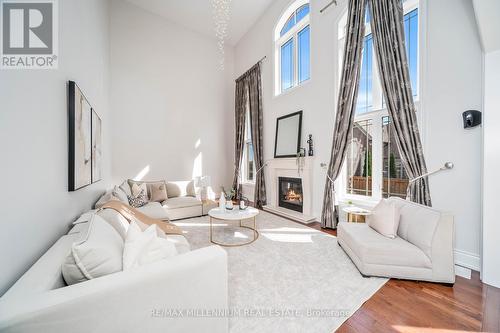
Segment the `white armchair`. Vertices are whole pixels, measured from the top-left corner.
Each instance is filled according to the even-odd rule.
[[[454,220],[452,215],[440,212],[434,209],[398,198],[393,197],[388,199],[396,204],[400,209],[401,214],[399,226],[397,233],[398,237],[391,239],[380,234],[364,223],[339,223],[337,230],[338,242],[352,260],[363,275],[387,277],[447,283],[454,283],[455,279],[454,262]]]

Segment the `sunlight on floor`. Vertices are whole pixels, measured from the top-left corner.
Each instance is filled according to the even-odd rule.
[[[211,225],[208,223],[186,223],[173,221],[173,225],[174,224],[180,227],[208,227]],[[211,224],[215,227],[225,226],[228,226],[228,224],[226,223],[213,223]]]
[[[317,230],[315,230],[311,228],[307,229],[303,228],[297,228],[285,227],[281,227],[283,228],[263,229],[259,229],[259,231],[264,232],[279,232],[296,233],[300,233],[317,234],[321,234],[321,232]]]
[[[411,333],[463,333],[480,332],[478,331],[474,331],[454,330],[450,329],[432,328],[416,327],[408,326],[396,325],[391,326],[398,332]]]
[[[306,235],[304,234],[280,233],[271,233],[260,231],[261,236],[268,238],[270,240],[279,242],[300,243],[313,243],[312,239],[311,234]]]
[[[242,238],[247,239],[250,238],[246,235],[240,232],[235,232],[234,235],[235,238]]]

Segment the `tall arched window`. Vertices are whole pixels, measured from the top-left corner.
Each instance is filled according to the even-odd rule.
[[[275,96],[306,81],[310,78],[310,30],[309,17],[310,9],[308,0],[297,0],[289,7],[281,17],[276,26],[274,35],[275,45]]]

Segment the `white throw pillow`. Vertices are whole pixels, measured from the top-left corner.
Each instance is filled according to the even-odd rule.
[[[120,201],[120,199],[114,195],[114,194],[113,190],[110,190],[100,197],[100,199],[96,202],[94,207],[97,209],[101,208],[105,204],[110,201]]]
[[[115,186],[112,193],[113,193],[113,196],[117,197],[121,202],[126,203],[128,204],[128,200],[127,193],[121,188],[117,186]]]
[[[143,232],[147,229],[153,225],[148,225],[144,223],[137,219],[133,220],[136,224],[141,230]],[[162,230],[155,224],[154,226],[155,226],[156,233],[159,238],[167,238],[165,232]]]
[[[178,184],[181,182],[168,182],[166,183],[167,187],[167,194],[168,198],[171,198],[178,197],[182,195],[183,195],[182,192],[181,186]]]
[[[186,187],[186,195],[189,196],[196,197],[196,189],[194,185],[194,180],[193,180],[189,182]]]
[[[109,209],[104,209],[97,212],[97,214],[103,218],[107,222],[116,230],[123,240],[125,240],[129,224],[128,220],[115,210],[108,208]]]
[[[104,209],[97,212],[97,214],[105,220],[119,233],[123,240],[125,240],[130,224],[128,220],[122,215],[113,209]],[[133,218],[133,221],[140,227],[141,231],[145,231],[150,226],[138,220]],[[157,226],[156,225],[156,230],[158,238],[163,238],[167,239],[166,233]]]
[[[394,202],[390,202],[384,199],[382,199],[376,206],[373,210],[371,214],[367,217],[367,221],[368,225],[376,231],[384,236],[391,238],[396,238],[400,219],[400,209]]]
[[[73,226],[74,225],[82,223],[85,223],[91,220],[93,215],[95,214],[95,210],[92,210],[82,214],[77,220],[73,222]]]
[[[109,224],[98,215],[94,214],[91,220],[86,237],[82,240],[72,244],[71,250],[62,266],[62,273],[65,281],[69,285],[117,272],[122,270],[123,239],[120,236]]]
[[[122,184],[118,187],[127,195],[125,196],[130,196],[132,195],[131,188],[127,180],[126,180],[122,182]]]
[[[134,221],[130,225],[128,229],[125,241],[123,253],[123,271],[128,270],[151,263],[159,261],[177,255],[177,251],[173,243],[163,238],[159,238],[157,232],[157,225],[152,225],[145,229],[147,230],[142,231],[138,224]]]

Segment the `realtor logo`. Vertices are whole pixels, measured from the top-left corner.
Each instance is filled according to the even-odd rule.
[[[1,47],[2,47],[0,68],[5,69],[53,69],[57,68],[57,4],[56,0],[0,0],[1,4]]]

